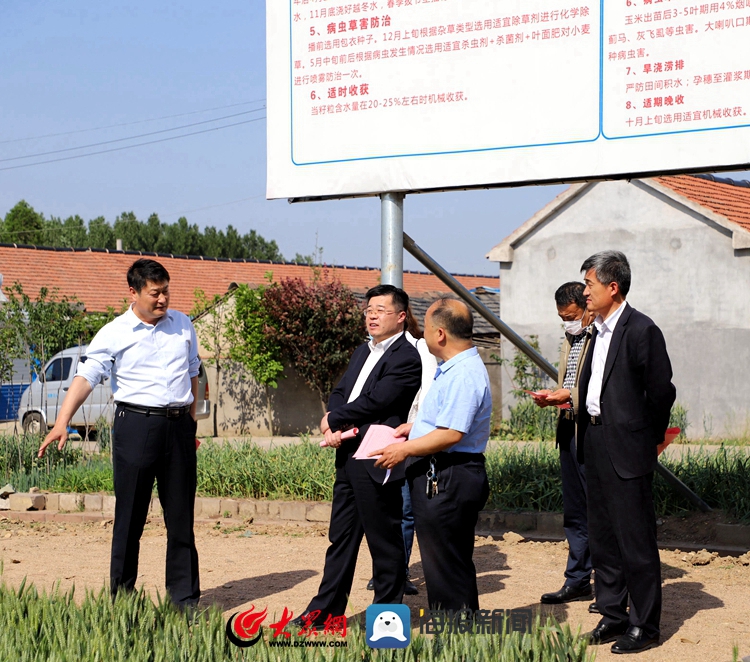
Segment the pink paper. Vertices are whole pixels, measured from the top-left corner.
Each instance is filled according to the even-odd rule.
[[[349,439],[354,438],[359,432],[358,428],[353,428],[343,432],[341,436],[342,441]],[[319,443],[319,447],[327,447],[328,445],[325,440],[324,440]]]
[[[382,456],[380,455],[369,457],[370,453],[380,450],[391,444],[405,442],[408,438],[402,436],[396,437],[393,436],[394,429],[388,426],[382,425],[371,425],[361,444],[352,457],[356,459],[366,459],[375,460]]]

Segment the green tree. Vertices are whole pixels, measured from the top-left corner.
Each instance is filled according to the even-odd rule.
[[[95,248],[103,248],[114,249],[116,246],[114,231],[104,217],[100,216],[89,221],[88,228],[88,246]]]
[[[196,224],[190,225],[185,217],[180,217],[175,224],[164,224],[162,227],[162,234],[157,245],[157,252],[162,252],[180,255],[204,255],[203,246],[203,237],[199,228]]]
[[[54,354],[68,347],[87,343],[104,324],[114,318],[114,311],[110,310],[105,314],[86,315],[83,303],[72,297],[58,298],[57,293],[42,287],[35,300],[25,293],[21,284],[17,282],[5,290],[8,300],[0,308],[0,374],[4,380],[8,378],[8,367],[14,359],[28,359],[34,371],[38,371]]]
[[[242,238],[243,257],[261,260],[279,261],[283,261],[283,257],[279,250],[278,246],[274,240],[268,241],[264,239],[261,235],[257,234],[255,230],[251,230],[249,233],[245,234]]]
[[[226,327],[226,335],[229,347],[229,358],[242,365],[255,380],[261,384],[275,388],[277,387],[277,381],[283,374],[282,354],[281,349],[274,339],[268,337],[266,331],[269,324],[269,316],[263,300],[264,287],[251,288],[246,284],[241,284],[234,292],[234,309],[228,316]]]
[[[25,200],[21,200],[6,214],[2,228],[2,241],[11,243],[42,245],[44,237],[45,222],[43,215],[35,211]]]
[[[207,226],[203,232],[203,248],[205,256],[216,257],[228,257],[224,252],[225,247],[224,244],[225,238],[223,232],[218,230],[213,226]]]
[[[122,239],[123,243],[123,249],[128,250],[153,251],[155,247],[146,244],[148,237],[144,237],[143,228],[144,224],[138,220],[133,212],[125,212],[116,218],[114,225],[114,233],[116,238]]]
[[[63,221],[57,217],[51,217],[45,222],[44,229],[43,244],[47,246],[82,247],[88,246],[88,234],[86,224],[80,216],[76,215],[67,218]]]

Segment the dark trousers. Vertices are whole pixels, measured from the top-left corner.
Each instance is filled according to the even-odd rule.
[[[166,575],[166,589],[171,600],[178,606],[186,606],[197,603],[200,597],[198,557],[193,530],[196,473],[195,422],[188,413],[174,419],[160,416],[135,413],[118,406],[113,427],[113,467],[116,502],[111,557],[110,581],[113,595],[119,590],[133,590],[137,578],[140,540],[148,513],[155,479],[167,531]]]
[[[565,572],[565,585],[576,589],[588,585],[591,579],[592,567],[588,537],[587,508],[587,489],[585,468],[578,461],[576,453],[575,422],[564,420],[559,423],[565,427],[559,431],[570,439],[569,444],[560,444],[560,458],[564,521],[564,529],[569,547],[567,566]]]
[[[479,607],[476,573],[473,558],[475,528],[480,510],[484,507],[490,492],[482,454],[459,453],[436,453],[438,473],[438,492],[429,499],[426,493],[428,460],[422,459],[407,468],[407,478],[411,493],[416,529],[430,609],[457,610],[467,608],[476,611]]]
[[[402,490],[403,507],[402,510],[402,533],[404,540],[406,571],[408,577],[409,572],[409,563],[413,546],[414,534],[414,517],[409,488],[408,484],[405,480]]]
[[[332,511],[329,532],[330,545],[326,553],[323,577],[317,594],[307,607],[306,612],[321,610],[318,619],[321,623],[329,614],[335,616],[344,615],[352,585],[360,544],[364,534],[373,560],[374,603],[396,604],[402,601],[405,577],[405,564],[404,543],[401,529],[402,511],[402,480],[379,485],[368,473],[366,465],[370,460],[352,460],[353,448],[336,471],[336,478],[333,489]]]
[[[611,624],[627,622],[643,629],[646,637],[658,636],[662,600],[660,562],[656,538],[656,521],[652,493],[653,473],[630,479],[621,479],[615,471],[606,448],[602,426],[588,426],[585,437],[585,450],[588,502],[589,541],[595,576],[596,600],[604,623]]]

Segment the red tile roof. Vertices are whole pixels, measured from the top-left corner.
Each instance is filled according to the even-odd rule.
[[[676,176],[652,178],[657,182],[690,200],[712,211],[725,217],[730,221],[750,231],[750,187],[717,177],[680,175]]]
[[[128,268],[140,256],[136,251],[122,252],[82,249],[56,249],[0,245],[0,272],[3,276],[3,289],[17,281],[21,282],[26,293],[34,298],[42,287],[58,291],[58,295],[74,296],[84,303],[88,312],[105,311],[109,305],[119,311],[128,292],[125,276]],[[179,257],[160,255],[154,257],[170,272],[171,296],[170,306],[187,313],[193,308],[195,289],[200,288],[209,296],[226,293],[231,283],[263,284],[266,272],[272,272],[274,279],[299,277],[309,282],[313,276],[313,269],[305,265],[193,257]],[[380,269],[333,266],[328,268],[329,273],[354,290],[365,290],[379,283]],[[411,296],[423,296],[434,293],[444,293],[449,290],[433,274],[417,272],[404,272],[404,288]],[[468,289],[479,287],[497,288],[500,282],[498,277],[464,275],[456,277]],[[143,254],[152,257],[156,254]]]

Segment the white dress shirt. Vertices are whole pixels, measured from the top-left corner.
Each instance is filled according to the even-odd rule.
[[[373,338],[369,341],[368,346],[370,350],[370,354],[367,358],[360,372],[350,395],[347,401],[349,403],[356,399],[361,393],[367,379],[376,365],[390,346],[404,333],[400,332],[379,343],[374,343]]]
[[[169,309],[164,317],[155,324],[145,323],[136,316],[131,307],[127,312],[105,325],[95,336],[88,347],[85,362],[79,363],[77,375],[85,378],[93,388],[111,375],[114,401],[151,407],[183,406],[192,403],[191,378],[198,376],[200,363],[196,333],[190,319],[183,313]]]
[[[434,381],[437,368],[437,358],[430,353],[424,338],[417,339],[410,333],[406,330],[405,335],[407,340],[418,350],[422,365],[422,374],[421,387],[413,403],[406,422],[415,422],[417,413]]]
[[[586,411],[593,416],[601,415],[600,399],[606,361],[613,334],[618,321],[622,313],[628,304],[624,301],[605,321],[598,315],[594,322],[597,330],[597,335],[593,350],[591,372],[586,401]]]

